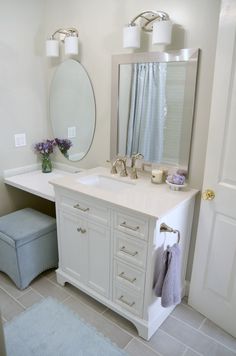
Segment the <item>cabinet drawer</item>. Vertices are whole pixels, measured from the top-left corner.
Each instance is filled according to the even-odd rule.
[[[145,268],[146,264],[146,260],[147,246],[145,242],[134,239],[130,237],[128,237],[124,234],[115,231],[114,238],[115,255],[123,260],[139,266],[143,268]]]
[[[94,201],[91,199],[85,199],[79,195],[75,195],[75,197],[68,196],[63,194],[60,198],[61,207],[64,211],[68,211],[72,213],[80,215],[81,217],[85,217],[92,220],[103,224],[110,225],[109,210],[105,207],[98,204]]]
[[[143,292],[144,284],[145,273],[129,266],[128,265],[117,260],[115,260],[114,263],[114,279],[115,283],[119,283],[119,284],[127,287],[135,291],[140,293]]]
[[[116,229],[120,231],[142,239],[148,240],[148,220],[141,216],[136,215],[132,215],[120,212],[115,212],[114,220],[115,228]]]
[[[143,302],[143,296],[138,295],[134,293],[128,291],[118,284],[115,284],[113,291],[113,301],[130,312],[137,315],[142,316]]]

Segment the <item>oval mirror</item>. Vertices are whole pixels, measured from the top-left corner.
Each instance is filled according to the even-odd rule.
[[[79,62],[69,59],[60,64],[53,78],[50,90],[50,107],[49,111],[50,117],[52,123],[53,133],[61,153],[67,158],[72,161],[77,161],[82,159],[88,152],[92,143],[95,129],[95,101],[94,94],[91,82],[85,69]]]

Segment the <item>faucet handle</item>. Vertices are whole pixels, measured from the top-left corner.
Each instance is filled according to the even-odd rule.
[[[135,163],[137,159],[141,159],[145,157],[140,153],[136,153],[138,154],[133,154],[131,157],[131,173],[130,175],[131,179],[136,179],[138,178],[137,171],[136,166],[135,168]]]
[[[117,174],[118,173],[117,170],[115,162],[117,161],[113,162],[109,160],[106,160],[106,162],[111,164],[111,172],[110,170],[111,174]]]
[[[143,159],[145,157],[140,153],[135,154],[131,155],[131,158],[135,160],[139,159]]]
[[[145,157],[140,153],[135,154],[131,155],[131,168],[134,168],[135,167],[135,163],[137,159],[142,159]]]

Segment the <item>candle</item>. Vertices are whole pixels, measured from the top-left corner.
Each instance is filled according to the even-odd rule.
[[[162,170],[154,169],[156,170],[152,170],[152,176],[151,181],[154,183],[159,184],[163,182],[163,172]]]

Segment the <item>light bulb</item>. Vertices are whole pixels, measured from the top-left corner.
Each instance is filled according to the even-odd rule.
[[[160,20],[162,21],[158,21],[154,22],[153,26],[152,43],[155,44],[170,44],[171,42],[172,26],[172,22],[169,20]]]
[[[65,45],[65,54],[70,54],[77,55],[79,51],[79,47],[78,38],[77,36],[66,36],[65,39],[64,43]]]
[[[140,27],[136,25],[131,25],[133,26],[125,26],[123,30],[123,47],[126,48],[139,48],[140,46]]]
[[[54,39],[51,39],[46,41],[46,56],[49,57],[58,57],[59,55],[59,41]]]

